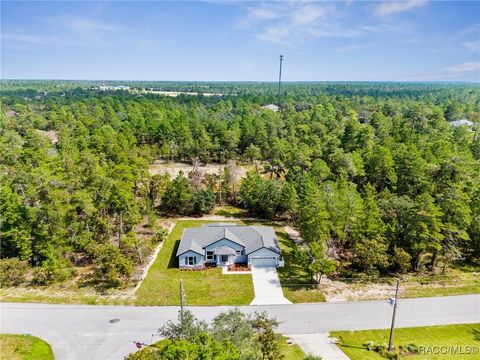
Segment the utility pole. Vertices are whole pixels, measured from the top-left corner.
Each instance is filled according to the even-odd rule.
[[[398,278],[397,280],[396,289],[394,301],[393,306],[393,311],[391,325],[389,340],[388,350],[393,352],[394,348],[393,339],[394,335],[394,331],[395,321],[396,311],[398,303],[399,284],[400,280]]]
[[[280,61],[279,76],[278,91],[278,95],[280,99],[281,93],[281,81],[282,71],[283,55],[280,55]],[[279,102],[280,104],[280,101]]]
[[[185,297],[183,285],[183,281],[184,280],[180,279],[180,313],[181,331],[181,335],[183,339],[184,337],[184,328],[183,330],[184,324],[184,319],[183,314],[184,316]]]

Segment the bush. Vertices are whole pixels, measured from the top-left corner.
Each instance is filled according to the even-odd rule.
[[[37,267],[33,269],[33,274],[32,283],[35,285],[45,285],[51,282],[52,281],[48,272],[45,268],[41,267]]]
[[[394,253],[392,257],[392,266],[394,271],[398,273],[405,273],[410,269],[411,265],[411,257],[404,249],[397,247],[394,248]]]
[[[23,261],[17,258],[8,258],[0,260],[0,287],[11,286],[15,286],[20,284],[24,282],[28,268],[26,261]]]
[[[367,342],[362,345],[369,351],[373,351],[377,353],[383,357],[390,360],[399,359],[401,354],[406,356],[418,353],[418,346],[412,343],[405,345],[399,345],[399,351],[393,350],[395,351],[390,351],[387,344],[377,344],[372,341]]]
[[[117,247],[109,243],[96,246],[95,251],[95,258],[94,262],[96,266],[96,270],[95,274],[98,281],[103,285],[109,287],[116,287],[120,285],[122,281],[128,279],[133,271],[133,263],[124,255],[120,251]]]
[[[66,259],[50,258],[43,262],[41,266],[34,269],[32,283],[36,285],[47,285],[56,282],[60,282],[65,280],[72,276],[73,270],[70,263]]]
[[[151,239],[153,243],[157,243],[165,241],[166,237],[167,239],[168,232],[166,229],[162,228],[163,229],[158,230],[152,237]]]

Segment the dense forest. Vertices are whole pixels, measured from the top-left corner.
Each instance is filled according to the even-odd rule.
[[[469,84],[343,83],[288,83],[281,97],[277,97],[275,84],[231,83],[120,83],[132,87],[221,93],[225,96],[186,96],[171,97],[122,91],[98,91],[93,82],[3,81],[0,123],[0,244],[2,269],[34,268],[34,282],[42,284],[69,278],[74,265],[91,262],[95,267],[97,280],[117,285],[130,276],[133,266],[142,262],[147,246],[134,233],[134,228],[142,219],[160,214],[204,214],[221,202],[241,206],[260,218],[287,220],[298,228],[306,244],[298,250],[298,255],[317,280],[323,274],[334,272],[346,276],[444,270],[454,261],[477,263],[480,257],[480,86]],[[148,164],[159,158],[174,162],[226,164],[219,175],[202,175],[194,171],[171,178],[167,175],[149,175]],[[257,168],[241,180],[236,174],[236,166],[241,163],[255,163]],[[281,111],[277,112],[261,107],[270,103],[281,104]],[[452,126],[451,121],[467,119],[474,125]]]

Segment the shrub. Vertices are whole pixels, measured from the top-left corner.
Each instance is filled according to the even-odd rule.
[[[8,258],[0,260],[0,287],[9,286],[15,286],[20,284],[24,282],[28,268],[26,261],[23,261],[17,258]]]
[[[45,285],[51,282],[51,280],[50,276],[48,272],[45,268],[41,267],[37,267],[33,269],[33,274],[32,283],[35,285]]]
[[[129,278],[133,270],[133,266],[131,261],[127,257],[123,255],[117,247],[109,243],[96,246],[95,251],[95,258],[94,262],[96,266],[96,277],[98,281],[109,287],[115,287],[120,285],[122,281]]]
[[[36,285],[47,285],[56,282],[60,282],[65,280],[72,276],[73,270],[70,263],[66,259],[50,258],[42,262],[42,266],[35,268],[33,274],[32,283]]]
[[[394,248],[394,253],[392,257],[392,264],[393,270],[397,272],[398,273],[405,273],[410,269],[411,265],[411,257],[404,249],[397,247]]]
[[[390,360],[399,359],[401,354],[406,356],[418,353],[418,346],[412,343],[405,345],[399,345],[399,351],[390,351],[387,344],[377,344],[372,341],[367,342],[362,345],[369,351],[373,351],[377,353],[383,357]]]
[[[151,237],[152,242],[157,243],[164,241],[167,237],[168,233],[166,229],[163,228],[159,230]]]

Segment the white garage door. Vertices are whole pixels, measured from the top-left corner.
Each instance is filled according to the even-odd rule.
[[[259,267],[275,267],[277,264],[276,257],[272,256],[255,256],[250,258],[250,265],[256,266]]]

